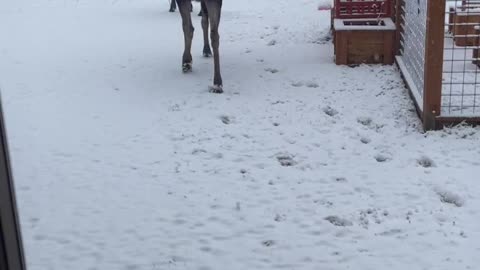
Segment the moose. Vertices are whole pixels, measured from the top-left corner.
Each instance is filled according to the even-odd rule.
[[[203,37],[204,41],[203,56],[208,57],[212,56],[212,52],[209,40],[209,26],[210,28],[210,36],[214,60],[214,74],[213,85],[210,90],[212,93],[223,93],[223,84],[220,69],[219,40],[219,34],[218,30],[221,16],[222,0],[201,0],[201,14],[202,18],[201,23],[203,30]],[[182,59],[182,72],[187,73],[192,71],[192,59],[191,50],[194,31],[191,15],[192,5],[191,0],[176,0],[182,20],[182,25],[183,29],[185,46]],[[173,4],[175,0],[172,1]]]
[[[175,12],[176,8],[177,8],[176,1],[177,0],[171,0],[170,3],[170,7],[169,12]],[[202,12],[201,10],[198,14],[198,16],[202,17]],[[191,6],[191,11],[193,11],[193,6]],[[199,0],[195,0],[193,1],[200,2],[200,0]]]

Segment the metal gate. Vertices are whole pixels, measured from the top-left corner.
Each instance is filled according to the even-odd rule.
[[[480,78],[478,77],[480,61],[480,21],[480,0],[397,0],[396,7],[396,21],[399,32],[397,36],[398,55],[396,60],[415,103],[426,130],[437,129],[447,125],[462,122],[480,123]]]

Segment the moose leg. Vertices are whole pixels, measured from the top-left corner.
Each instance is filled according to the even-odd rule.
[[[175,12],[176,8],[176,3],[175,1],[177,0],[171,0],[170,5],[169,13],[170,12]]]
[[[202,21],[203,35],[204,41],[203,56],[206,57],[210,57],[212,54],[209,42],[209,34],[208,36],[209,30],[209,21],[208,14],[205,3],[203,1],[201,4]]]
[[[192,57],[191,53],[192,41],[194,32],[194,28],[192,24],[192,20],[190,14],[191,0],[177,0],[177,2],[182,19],[182,23],[184,35],[185,47],[182,60],[182,68],[183,72],[190,72],[192,69]]]
[[[221,15],[222,0],[203,0],[206,5],[209,19],[210,19],[211,35],[211,40],[213,49],[214,61],[214,84],[211,90],[214,93],[223,93],[223,84],[221,76],[220,66],[219,41],[220,37],[218,32]]]

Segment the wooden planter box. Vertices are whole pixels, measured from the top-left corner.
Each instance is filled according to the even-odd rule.
[[[473,59],[472,63],[480,67],[480,60],[478,60],[480,57],[480,48],[479,50],[480,43],[480,26],[476,26],[474,29],[476,34],[479,35],[479,37],[476,38],[476,42],[474,46],[478,47],[476,49],[475,47],[472,51],[472,59]]]
[[[453,33],[453,27],[455,15],[455,8],[451,7],[450,6],[448,13],[448,31],[449,33]]]
[[[475,46],[477,38],[476,36],[475,26],[480,25],[480,12],[471,10],[464,11],[457,9],[451,16],[451,20],[453,21],[453,25],[450,26],[455,43],[456,46]]]
[[[396,27],[390,18],[377,19],[334,19],[334,34],[335,56],[335,61],[337,65],[377,64],[393,64],[394,60],[394,42]]]

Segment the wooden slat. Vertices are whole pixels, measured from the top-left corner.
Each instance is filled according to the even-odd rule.
[[[348,40],[346,31],[336,31],[335,34],[335,48],[336,46],[335,53],[336,51],[335,61],[337,65],[346,65],[348,60],[347,61],[348,49]]]

